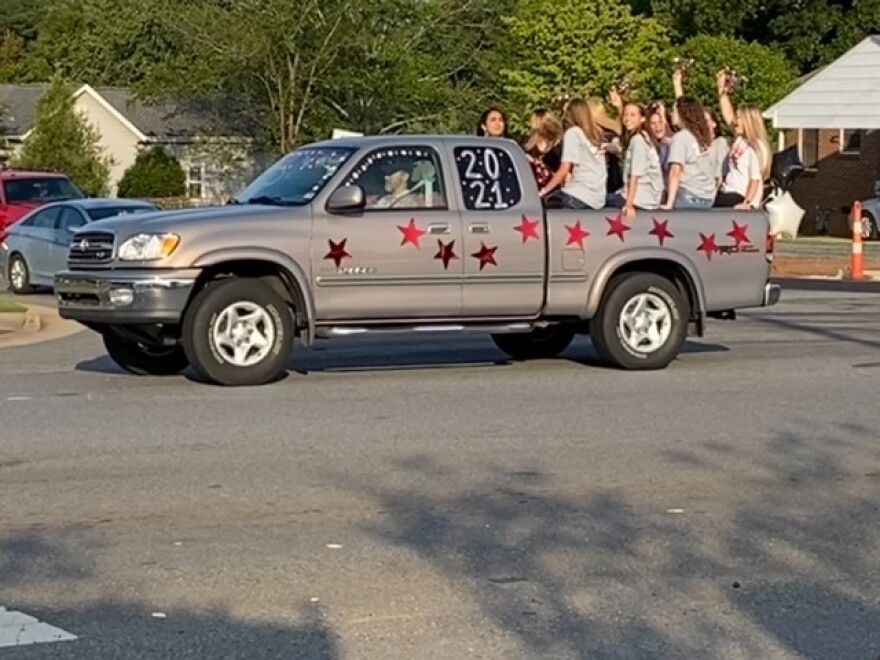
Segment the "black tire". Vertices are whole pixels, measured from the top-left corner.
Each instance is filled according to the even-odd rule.
[[[497,347],[513,359],[518,360],[543,359],[555,357],[564,351],[572,342],[576,333],[574,327],[567,325],[554,325],[527,333],[493,334],[492,338]]]
[[[102,333],[105,347],[110,357],[122,368],[131,373],[138,375],[168,376],[177,374],[187,368],[189,362],[181,346],[154,346],[143,344],[121,336],[112,330],[107,330]]]
[[[659,275],[651,273],[628,273],[612,280],[595,317],[591,321],[591,337],[598,354],[603,361],[627,370],[653,370],[665,368],[677,357],[687,337],[689,310],[688,300],[671,281]],[[642,294],[647,294],[652,305],[668,312],[669,332],[664,342],[654,350],[638,350],[626,341],[620,328],[620,319],[628,304]]]
[[[28,264],[22,255],[15,254],[10,257],[7,269],[7,279],[11,291],[16,294],[28,294],[34,292],[34,288],[30,282],[30,272]],[[18,285],[13,281],[13,271],[17,266],[23,269],[22,279]],[[18,280],[17,276],[15,279]]]
[[[260,280],[254,279],[231,278],[210,284],[196,295],[186,312],[184,318],[182,339],[185,352],[194,368],[209,382],[229,386],[243,386],[264,384],[278,379],[284,374],[293,343],[294,331],[294,318],[291,310],[279,294]],[[237,305],[264,312],[259,328],[260,333],[272,332],[266,355],[253,364],[241,366],[233,363],[234,356],[229,354],[229,345],[218,345],[214,338],[215,324],[224,322],[221,314]]]

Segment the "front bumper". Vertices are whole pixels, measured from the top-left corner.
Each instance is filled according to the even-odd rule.
[[[763,301],[762,306],[766,307],[768,306],[772,306],[778,303],[780,299],[782,290],[780,285],[775,283],[766,283],[764,288]]]
[[[60,317],[85,323],[118,324],[176,324],[180,322],[200,271],[196,269],[180,270],[94,271],[61,271],[55,275],[54,288]]]

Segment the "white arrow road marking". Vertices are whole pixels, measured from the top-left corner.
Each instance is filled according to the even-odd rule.
[[[0,607],[0,648],[15,646],[75,640],[77,637],[63,630],[40,621],[33,617],[18,611],[7,611],[4,607]]]

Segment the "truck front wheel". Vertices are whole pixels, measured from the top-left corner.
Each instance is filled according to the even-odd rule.
[[[137,375],[165,376],[178,374],[188,366],[189,362],[181,346],[152,346],[124,338],[112,330],[107,329],[102,334],[104,344],[108,354],[115,363],[125,370]]]
[[[182,340],[186,354],[194,367],[204,378],[217,384],[231,386],[258,385],[276,380],[284,373],[293,342],[294,327],[293,316],[287,304],[279,294],[260,280],[232,278],[210,284],[196,295],[184,317]]]
[[[545,359],[555,357],[564,351],[571,343],[575,335],[575,330],[572,326],[564,325],[556,325],[537,329],[528,333],[498,334],[492,336],[493,341],[499,349],[515,360]]]
[[[630,273],[614,279],[591,324],[591,333],[594,347],[604,361],[628,370],[645,370],[664,369],[678,355],[686,339],[689,314],[688,301],[674,284],[664,277],[651,273]]]

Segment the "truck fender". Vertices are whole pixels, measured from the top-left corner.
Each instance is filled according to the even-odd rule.
[[[682,253],[668,248],[630,248],[615,254],[604,262],[597,270],[589,288],[583,318],[589,319],[595,315],[609,281],[618,272],[639,270],[638,263],[644,262],[646,272],[656,272],[658,261],[672,266],[685,275],[689,289],[688,298],[694,302],[692,314],[702,320],[706,309],[704,286],[698,270],[692,260]]]
[[[193,263],[193,267],[203,269],[229,262],[256,261],[271,263],[286,273],[288,281],[284,283],[288,288],[295,287],[291,293],[295,300],[301,302],[302,308],[296,310],[299,320],[304,320],[307,325],[307,332],[302,338],[304,345],[310,344],[315,336],[315,325],[314,302],[311,289],[308,285],[308,279],[305,272],[299,263],[283,252],[269,248],[248,247],[213,250],[198,257]]]

